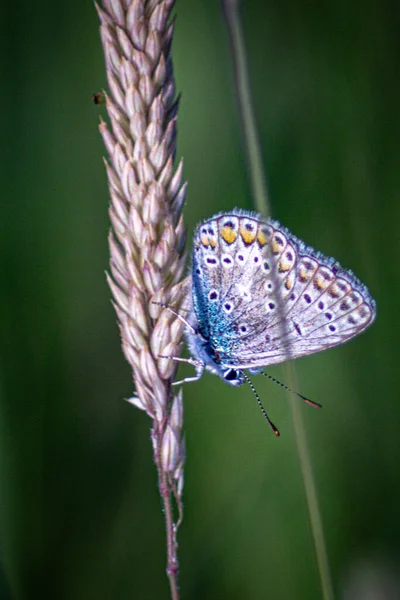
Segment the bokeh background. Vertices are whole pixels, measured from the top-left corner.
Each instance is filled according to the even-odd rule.
[[[1,546],[0,598],[89,600],[169,598],[166,575],[164,525],[152,459],[148,417],[122,399],[132,395],[131,373],[120,351],[119,336],[104,273],[107,268],[108,196],[102,157],[105,153],[96,125],[105,108],[93,105],[91,95],[107,86],[93,2],[2,2],[1,34],[1,157],[0,520]],[[274,215],[302,239],[354,270],[377,298],[378,322],[350,344],[296,361],[300,392],[325,405],[321,412],[302,406],[325,532],[335,597],[349,599],[399,599],[400,529],[399,274],[400,94],[400,4],[391,0],[367,0],[363,4],[337,0],[273,2],[249,0],[241,4],[255,106]],[[254,381],[267,410],[282,432],[278,441],[269,430],[247,385],[236,391],[210,375],[184,389],[186,442],[185,517],[179,534],[183,599],[320,599],[321,592],[287,397],[280,388],[260,377]],[[182,93],[178,154],[185,159],[185,176],[189,183],[185,214],[188,230],[215,211],[253,207],[240,135],[226,31],[218,1],[178,0],[174,56],[177,87]],[[274,367],[269,373],[283,379],[282,368]]]

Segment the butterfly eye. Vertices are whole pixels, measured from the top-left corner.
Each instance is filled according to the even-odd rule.
[[[224,377],[227,381],[231,381],[237,378],[237,375],[235,370],[231,369],[224,374]]]
[[[243,374],[242,376],[241,372],[235,369],[229,369],[224,372],[223,376],[225,381],[229,382],[231,385],[235,386],[239,386],[244,383]]]

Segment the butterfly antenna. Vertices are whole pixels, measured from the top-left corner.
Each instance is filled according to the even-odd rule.
[[[262,404],[259,396],[253,384],[247,375],[242,371],[242,374],[245,380],[249,385],[255,397],[260,408],[262,413],[267,421],[269,425],[277,437],[280,437],[280,432],[270,419],[265,409]]]
[[[311,400],[299,393],[294,391],[286,385],[281,382],[273,377],[269,374],[263,371],[261,371],[261,375],[262,374],[266,377],[286,390],[302,399],[304,402],[314,407],[318,408],[322,408],[322,405],[318,403]]]
[[[173,314],[190,329],[193,334],[197,335],[199,333],[198,332],[182,315],[178,313],[169,306],[166,304],[160,302],[152,301],[152,304],[154,304],[164,308],[165,309],[169,311]]]

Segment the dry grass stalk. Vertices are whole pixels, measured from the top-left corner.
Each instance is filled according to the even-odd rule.
[[[161,308],[152,302],[162,302],[179,310],[185,295],[182,280],[185,268],[185,232],[182,216],[186,185],[181,183],[182,161],[175,170],[173,165],[176,149],[176,119],[178,102],[176,98],[170,50],[173,32],[170,15],[175,0],[103,0],[102,8],[98,8],[110,95],[106,95],[106,104],[111,126],[102,121],[100,129],[110,159],[106,164],[111,199],[110,210],[112,229],[109,237],[111,274],[108,278],[119,323],[124,353],[133,370],[136,394],[130,401],[153,419],[152,440],[167,524],[168,566],[172,596],[177,599],[177,575],[178,569],[176,532],[181,518],[184,452],[182,429],[182,393],[173,396],[171,386],[176,370],[176,362],[159,357],[179,354],[184,324],[169,311]],[[179,511],[179,521],[174,520],[171,499],[174,495]]]

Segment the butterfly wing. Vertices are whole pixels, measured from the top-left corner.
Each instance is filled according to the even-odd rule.
[[[253,213],[236,212],[215,217],[199,228],[195,244],[193,267],[200,270],[194,297],[202,323],[225,365],[240,368],[251,368],[265,366],[312,353],[343,343],[364,330],[375,318],[375,304],[366,287],[349,271],[344,270],[338,263],[307,246],[275,221],[261,219]]]

